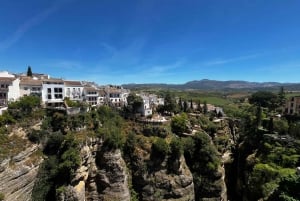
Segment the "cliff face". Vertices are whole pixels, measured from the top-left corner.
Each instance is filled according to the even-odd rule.
[[[110,151],[103,151],[100,140],[91,140],[89,143],[81,148],[81,153],[82,163],[81,167],[77,170],[76,175],[72,182],[58,197],[58,201],[94,201],[98,200],[105,201],[130,201],[129,178],[133,177],[141,183],[137,184],[142,187],[140,194],[140,200],[147,201],[154,201],[158,200],[171,201],[194,201],[195,199],[193,178],[183,156],[173,164],[174,171],[170,173],[166,166],[166,160],[159,168],[154,171],[143,171],[133,172],[131,177],[129,174],[130,170],[127,170],[126,164],[123,159],[120,150]],[[145,166],[146,161],[141,160],[141,168]]]
[[[156,170],[152,172],[147,172],[143,174],[141,179],[143,180],[144,186],[142,190],[142,201],[153,201],[157,200],[170,201],[194,201],[195,199],[194,188],[193,177],[189,169],[186,164],[184,157],[182,156],[178,161],[174,161],[173,168],[174,168],[172,173],[168,172],[164,164]]]
[[[101,146],[102,142],[99,140],[91,140],[89,143],[81,148],[81,153],[82,163],[76,172],[76,175],[71,184],[60,194],[58,199],[61,201],[82,201],[86,200],[91,201],[99,201],[97,200],[106,201],[130,201],[130,193],[128,185],[128,173],[126,170],[126,165],[122,157],[120,150],[110,151],[105,151],[101,150]]]
[[[12,158],[11,159],[7,159],[1,162],[0,167],[0,192],[5,195],[5,200],[10,201],[31,201],[31,194],[38,171],[39,166],[43,160],[37,153],[38,151],[38,145],[33,145]]]

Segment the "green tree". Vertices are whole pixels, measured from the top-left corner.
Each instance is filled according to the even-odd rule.
[[[187,128],[188,119],[186,114],[184,113],[179,114],[181,115],[177,115],[172,118],[171,123],[171,128],[172,132],[178,135],[180,135],[187,131],[188,126]]]
[[[137,94],[131,93],[130,93],[127,98],[127,103],[128,111],[129,111],[133,114],[137,113],[138,109],[142,106],[143,102],[143,99],[139,96],[135,95]]]
[[[183,105],[182,98],[180,96],[178,104],[179,106],[180,111],[183,111]]]
[[[254,105],[258,107],[262,107],[267,108],[270,110],[268,111],[273,111],[275,109],[279,106],[279,99],[277,95],[271,92],[265,91],[259,91],[255,93],[251,95],[251,96],[249,99],[249,103]]]
[[[203,108],[203,113],[205,114],[209,113],[208,112],[207,102],[205,100],[204,102],[203,105],[204,103]]]
[[[161,138],[159,138],[152,144],[151,149],[151,158],[152,160],[161,159],[160,161],[164,159],[167,155],[169,152],[169,146],[165,140]]]
[[[186,112],[188,111],[188,105],[187,101],[184,101],[184,105],[183,103],[184,107],[183,105],[183,111]]]
[[[170,146],[170,153],[173,159],[174,158],[179,158],[183,153],[183,145],[181,141],[178,137],[174,137],[171,139]]]
[[[190,109],[193,110],[194,108],[193,104],[193,100],[191,98],[190,103]]]
[[[200,99],[197,103],[197,110],[200,112],[202,112],[201,102]]]
[[[164,110],[168,112],[176,112],[177,106],[176,108],[176,103],[174,99],[173,97],[172,99],[171,93],[168,91],[165,96],[164,105]]]
[[[28,66],[27,72],[27,76],[32,77],[32,73],[31,66]]]
[[[280,90],[278,94],[279,102],[279,106],[283,106],[285,104],[286,98],[285,94],[284,87],[280,87]]]

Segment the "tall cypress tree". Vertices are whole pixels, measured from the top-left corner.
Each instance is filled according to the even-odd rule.
[[[27,76],[28,76],[32,77],[32,73],[31,66],[28,66],[27,72]]]

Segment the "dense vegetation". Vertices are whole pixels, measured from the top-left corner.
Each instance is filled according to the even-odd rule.
[[[28,139],[33,143],[41,145],[45,159],[39,170],[38,178],[32,194],[32,200],[55,200],[57,194],[64,191],[66,186],[71,183],[75,172],[81,162],[79,150],[80,144],[85,142],[89,137],[103,138],[103,151],[121,149],[132,176],[131,192],[135,201],[141,196],[140,176],[166,167],[170,174],[177,174],[178,162],[183,155],[193,176],[196,196],[196,200],[206,197],[212,197],[220,192],[220,186],[216,181],[220,180],[222,176],[220,170],[222,163],[220,156],[226,152],[232,152],[233,161],[230,167],[233,173],[227,182],[232,188],[229,192],[229,200],[243,200],[244,196],[249,200],[300,200],[299,194],[295,189],[299,188],[299,176],[296,171],[296,167],[300,166],[300,118],[296,115],[285,115],[280,118],[275,115],[282,112],[281,108],[286,98],[284,91],[280,90],[278,94],[271,92],[259,91],[246,98],[227,98],[223,95],[210,94],[208,95],[222,101],[218,105],[222,106],[228,118],[222,120],[220,124],[212,121],[221,118],[224,114],[208,110],[207,104],[215,103],[195,92],[159,91],[160,96],[165,97],[165,105],[156,108],[161,115],[165,115],[170,120],[167,124],[157,125],[149,124],[136,121],[138,109],[141,104],[141,99],[132,93],[128,98],[128,105],[121,110],[105,106],[90,109],[87,113],[85,105],[79,104],[66,99],[65,101],[68,106],[81,108],[81,112],[70,116],[65,111],[55,110],[47,110],[40,107],[40,98],[32,96],[23,97],[19,101],[9,104],[8,110],[0,118],[0,159],[19,152],[22,148],[21,144],[28,143],[22,137],[10,137],[6,134],[11,132],[13,126],[20,126],[26,129]],[[33,124],[40,124],[40,129],[32,128]],[[235,136],[228,135],[236,132]]]

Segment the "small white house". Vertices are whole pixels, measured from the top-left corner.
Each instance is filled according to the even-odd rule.
[[[61,79],[44,79],[46,80],[42,80],[42,102],[47,106],[56,106],[54,107],[60,106],[62,105],[64,98],[64,81]]]
[[[20,91],[19,86],[20,80],[19,78],[9,77],[0,77],[0,105],[4,106],[8,104],[8,102],[15,101],[19,99],[20,97]]]
[[[98,96],[99,98],[98,90],[97,88],[90,86],[85,86],[84,89],[84,94],[86,102],[92,106],[96,106],[98,103]]]
[[[84,88],[80,81],[64,81],[64,96],[70,98],[70,100],[77,101],[82,101],[83,99],[83,94]]]
[[[141,114],[141,115],[146,117],[152,115],[152,110],[150,100],[150,98],[146,96],[141,96],[143,100],[143,104],[141,106],[138,110]]]
[[[42,82],[43,81],[39,80],[29,77],[22,77],[20,81],[20,95],[21,97],[29,95],[36,95],[40,97],[41,97],[42,93]]]

